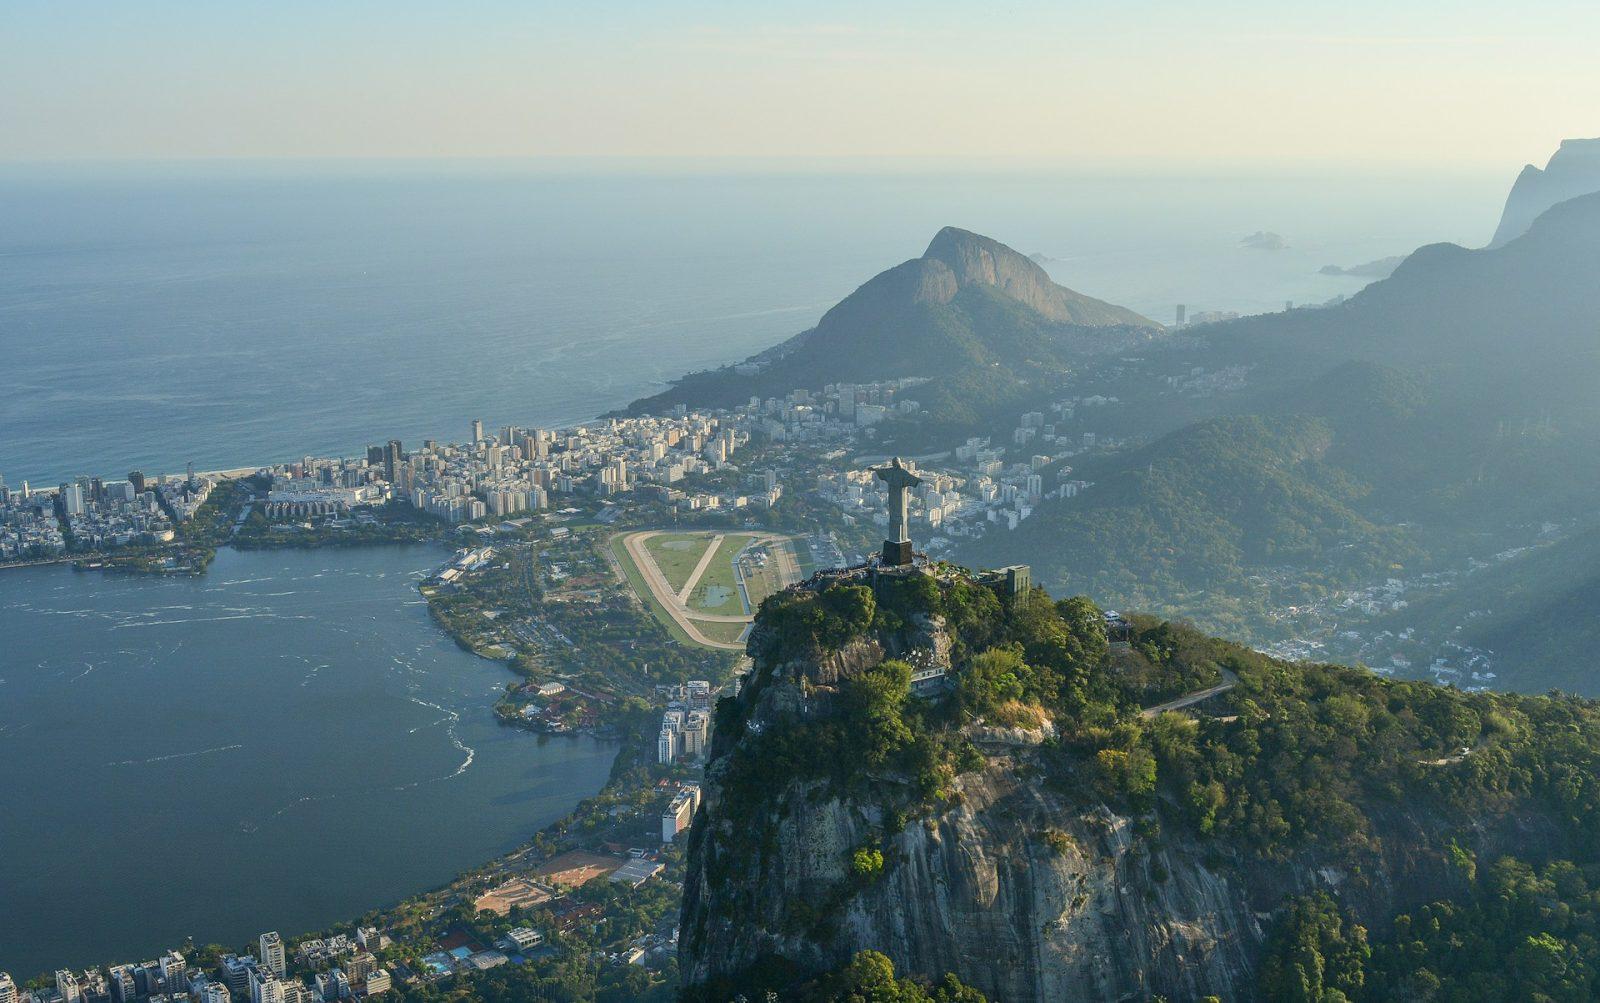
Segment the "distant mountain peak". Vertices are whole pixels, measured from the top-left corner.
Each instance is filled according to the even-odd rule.
[[[1543,170],[1532,164],[1524,165],[1508,196],[1499,225],[1488,247],[1498,247],[1525,233],[1538,217],[1557,204],[1581,196],[1600,191],[1600,138],[1563,140]]]
[[[954,226],[944,226],[932,239],[920,260],[944,265],[954,277],[957,290],[971,286],[988,286],[1053,321],[1088,326],[1127,325],[1155,328],[1159,326],[1130,310],[1089,297],[1056,284],[1038,262],[995,239]]]
[[[995,239],[948,225],[937,232],[923,254],[878,273],[826,312],[814,327],[726,369],[689,375],[662,394],[633,403],[632,409],[646,411],[680,403],[732,402],[800,387],[818,388],[830,382],[904,378],[970,377],[979,371],[1014,388],[1026,382],[1019,374],[1040,369],[1053,372],[1091,355],[1125,350],[1161,335],[1161,326],[1128,309],[1058,286],[1037,262]]]

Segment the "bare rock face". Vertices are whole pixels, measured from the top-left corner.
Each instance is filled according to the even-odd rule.
[[[873,842],[886,820],[874,809],[816,797],[820,789],[810,784],[787,790],[774,809],[783,819],[774,844],[755,861],[721,859],[716,830],[697,827],[684,910],[680,965],[689,984],[743,971],[767,957],[780,956],[814,971],[835,967],[863,948],[883,950],[901,970],[933,976],[951,970],[999,1001],[1102,1000],[1161,993],[1180,999],[1215,993],[1231,999],[1249,997],[1253,958],[1265,933],[1242,887],[1178,849],[1147,854],[1132,836],[1133,821],[1101,809],[1087,813],[1059,802],[1039,785],[1018,779],[1012,759],[1001,758],[957,781],[961,803],[943,814],[910,823],[891,840],[884,875],[859,891],[848,868],[853,849]],[[740,902],[732,904],[718,894],[710,871],[754,863],[739,875]],[[795,904],[822,902],[838,912],[816,924]],[[716,805],[711,801],[706,816],[715,827]]]
[[[1100,1000],[1160,993],[1181,999],[1216,993],[1230,999],[1248,994],[1252,976],[1251,958],[1264,933],[1239,887],[1179,852],[1163,851],[1159,858],[1140,851],[1132,837],[1133,820],[1101,810],[1085,814],[1059,802],[1038,785],[1018,780],[1008,759],[959,780],[961,805],[937,817],[909,826],[894,841],[896,867],[853,903],[845,922],[849,942],[887,944],[898,966],[928,974],[951,969],[998,1000]]]
[[[893,824],[876,800],[850,801],[829,793],[822,781],[781,785],[754,820],[745,805],[734,824],[712,775],[705,808],[692,833],[680,935],[680,971],[689,987],[738,976],[777,956],[802,972],[837,969],[861,949],[882,950],[903,971],[936,978],[946,971],[1006,1003],[1203,998],[1256,1000],[1256,968],[1273,912],[1288,897],[1320,888],[1335,889],[1369,924],[1435,898],[1463,892],[1460,876],[1427,846],[1428,820],[1399,813],[1386,823],[1391,837],[1368,872],[1357,877],[1342,864],[1307,856],[1284,862],[1247,861],[1182,833],[1142,834],[1140,820],[1064,798],[1037,777],[1038,749],[1022,741],[1005,748],[985,743],[986,767],[956,779],[954,806],[908,822],[888,839],[883,874],[864,882],[850,872],[853,851],[875,845]],[[1551,833],[1514,826],[1485,834],[1485,854],[1541,845]],[[895,778],[874,778],[889,791]],[[770,834],[752,842],[752,830]]]
[[[1032,259],[993,239],[954,227],[946,227],[937,232],[920,261],[940,265],[951,273],[957,286],[983,285],[992,287],[1006,297],[1023,304],[1045,317],[1058,322],[1082,325],[1126,325],[1152,327],[1151,322],[1130,310],[1092,298],[1055,284],[1041,266]]]

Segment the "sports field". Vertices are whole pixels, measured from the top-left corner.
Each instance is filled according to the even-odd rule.
[[[688,603],[690,610],[717,614],[744,615],[746,611],[739,593],[737,577],[734,570],[734,560],[744,548],[755,542],[756,537],[745,534],[730,534],[725,536],[691,592]]]
[[[651,536],[644,541],[647,550],[668,583],[675,590],[682,590],[699,564],[715,534],[709,533],[675,533]]]
[[[753,618],[753,610],[763,597],[799,579],[798,563],[786,537],[748,532],[729,533],[641,531],[613,536],[609,548],[630,587],[676,639],[700,646],[730,650],[742,649],[739,639]],[[753,588],[754,603],[747,608],[744,595],[745,588]]]
[[[628,547],[625,535],[617,535],[610,540],[609,548],[616,563],[623,573],[625,581],[655,619],[665,627],[674,640],[689,645],[702,645],[701,638],[692,636],[673,614],[657,597],[658,593],[640,566],[640,561]]]

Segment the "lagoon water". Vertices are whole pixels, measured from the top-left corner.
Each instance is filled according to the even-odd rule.
[[[427,546],[268,553],[222,550],[206,576],[171,580],[78,573],[61,566],[0,573],[0,969],[27,976],[67,965],[144,960],[192,935],[200,943],[244,944],[269,928],[289,934],[342,921],[436,884],[513,847],[602,787],[616,746],[584,737],[545,738],[496,725],[489,707],[511,676],[503,666],[460,650],[434,626],[413,586],[417,575],[436,566],[445,552]]]
[[[0,472],[9,484],[53,484],[72,476],[226,468],[319,455],[359,455],[368,442],[462,439],[475,416],[491,427],[581,421],[649,392],[685,370],[733,362],[812,325],[826,308],[879,271],[919,254],[940,226],[957,224],[1049,258],[1055,280],[1167,322],[1175,307],[1258,312],[1353,292],[1364,280],[1317,275],[1322,264],[1352,265],[1444,239],[1477,246],[1489,238],[1513,170],[1466,176],[1422,168],[1402,175],[1336,175],[1326,171],[1199,176],[1036,173],[942,174],[560,173],[512,165],[131,165],[0,167]],[[1273,252],[1241,247],[1241,238],[1261,229],[1282,233],[1289,247]]]

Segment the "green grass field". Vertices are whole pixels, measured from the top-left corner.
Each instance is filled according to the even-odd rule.
[[[667,611],[656,601],[641,572],[635,565],[623,542],[623,538],[619,536],[611,541],[609,545],[613,556],[622,569],[631,589],[653,616],[668,632],[673,639],[681,643],[695,647],[703,647],[687,635]]]
[[[809,545],[808,538],[802,538],[791,539],[790,544],[794,553],[802,580],[810,577],[818,568],[818,562]]]
[[[703,555],[713,535],[708,533],[687,533],[683,534],[662,534],[645,540],[645,548],[673,590],[680,591],[684,586]]]
[[[730,643],[736,642],[742,634],[748,625],[744,623],[710,622],[696,621],[696,627],[709,638],[715,641]]]
[[[690,609],[725,615],[744,615],[743,605],[739,598],[737,581],[733,568],[733,558],[755,538],[747,534],[731,534],[725,537],[690,596],[688,604]]]

